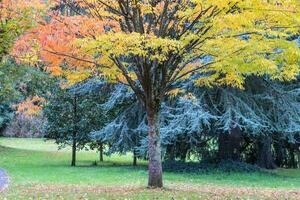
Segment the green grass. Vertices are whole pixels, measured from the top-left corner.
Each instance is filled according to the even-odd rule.
[[[46,141],[39,139],[20,139],[0,138],[0,167],[6,170],[10,177],[10,187],[2,194],[0,194],[0,198],[15,199],[126,199],[186,199],[209,199],[216,195],[221,195],[222,198],[234,198],[242,195],[237,193],[246,189],[250,191],[243,194],[242,198],[260,199],[264,193],[282,192],[283,196],[285,191],[300,192],[300,170],[294,170],[280,169],[267,173],[225,173],[217,172],[205,174],[171,173],[164,173],[165,189],[161,190],[150,190],[145,188],[147,181],[147,165],[146,161],[139,161],[139,166],[135,167],[131,166],[132,160],[132,155],[114,155],[110,157],[104,157],[106,162],[94,164],[98,159],[98,153],[91,151],[90,152],[84,151],[78,153],[78,167],[70,167],[70,149],[65,149],[58,152],[57,147],[52,141]]]

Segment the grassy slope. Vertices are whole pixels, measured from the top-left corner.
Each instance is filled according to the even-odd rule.
[[[131,167],[131,156],[123,156],[115,155],[111,157],[105,157],[105,162],[93,167],[93,162],[99,158],[96,152],[80,152],[78,155],[78,167],[70,167],[69,164],[70,153],[69,149],[61,151],[57,151],[57,146],[51,142],[45,142],[39,139],[16,139],[0,138],[0,167],[6,169],[11,179],[11,186],[1,197],[11,199],[27,199],[30,197],[36,198],[41,197],[48,199],[64,198],[69,199],[79,198],[96,199],[102,198],[105,199],[110,198],[116,199],[120,198],[139,199],[152,199],[156,197],[163,199],[170,199],[174,197],[177,199],[183,199],[187,196],[191,199],[222,197],[233,197],[242,195],[243,197],[260,198],[264,194],[272,194],[276,191],[283,195],[290,190],[296,191],[300,191],[300,170],[285,170],[281,169],[276,171],[272,174],[250,173],[233,173],[229,174],[225,173],[203,174],[199,175],[168,173],[164,173],[165,184],[167,189],[163,190],[150,191],[144,188],[147,181],[147,169],[145,161],[141,162],[139,167]]]

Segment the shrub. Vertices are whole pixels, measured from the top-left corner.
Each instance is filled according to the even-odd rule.
[[[254,165],[251,165],[246,163],[228,160],[225,161],[225,160],[218,163],[202,162],[192,162],[172,161],[166,161],[163,163],[163,167],[165,171],[174,172],[195,173],[199,173],[218,172],[248,172],[246,173],[253,172],[261,172],[260,168]]]
[[[23,114],[17,114],[13,119],[4,132],[4,136],[12,137],[16,137],[35,138],[42,137],[44,136],[43,125],[44,127],[46,121],[43,116],[30,116]]]
[[[0,103],[0,135],[2,132],[6,127],[10,121],[13,117],[13,112],[11,108],[7,105],[3,104],[2,106]]]

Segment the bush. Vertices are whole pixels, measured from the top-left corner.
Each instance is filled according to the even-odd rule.
[[[165,171],[174,172],[195,173],[199,173],[218,172],[248,172],[246,173],[253,172],[261,172],[260,168],[254,165],[251,165],[246,163],[228,160],[225,161],[225,160],[218,163],[202,162],[192,162],[172,161],[166,161],[163,163],[163,167]]]
[[[13,137],[38,138],[42,136],[43,138],[44,134],[43,128],[46,122],[46,120],[42,117],[44,116],[28,116],[24,114],[17,114],[8,126],[4,132],[4,136]]]
[[[1,133],[6,127],[10,121],[13,117],[13,112],[11,108],[7,105],[1,105],[0,103],[0,135]]]

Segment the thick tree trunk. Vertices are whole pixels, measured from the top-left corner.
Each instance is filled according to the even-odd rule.
[[[261,137],[258,143],[258,159],[257,163],[259,167],[267,169],[274,169],[277,167],[273,159],[272,150],[272,141],[271,137],[267,136],[263,136],[265,137]]]
[[[99,158],[100,162],[103,162],[104,161],[103,156],[103,145],[101,142],[99,145]]]
[[[159,127],[160,129],[159,120],[159,112],[154,109],[147,109],[148,129],[149,147],[148,145],[149,164],[148,168],[149,170],[148,187],[155,188],[159,188],[163,187],[162,174],[161,150],[160,141],[160,136]]]
[[[295,156],[294,147],[293,145],[289,145],[289,151],[288,149],[289,155],[289,163],[288,161],[289,168],[297,168],[296,165],[297,167]]]
[[[285,154],[284,145],[282,141],[280,139],[278,142],[274,143],[275,158],[275,162],[278,167],[283,167],[284,165]]]
[[[239,161],[240,159],[240,154],[241,144],[243,139],[241,131],[239,127],[235,127],[237,128],[233,128],[229,133],[221,133],[219,136],[218,141],[219,145],[218,152],[218,156],[219,160],[230,160]]]
[[[171,161],[175,161],[175,144],[169,144],[168,146],[167,144],[166,153],[165,159]]]
[[[184,162],[186,161],[188,153],[189,147],[189,145],[184,142],[181,142],[179,145],[179,150],[178,155],[181,161]]]
[[[73,138],[72,151],[72,157],[71,166],[76,166],[76,138],[75,140],[76,135],[75,134],[75,138],[73,134]]]

